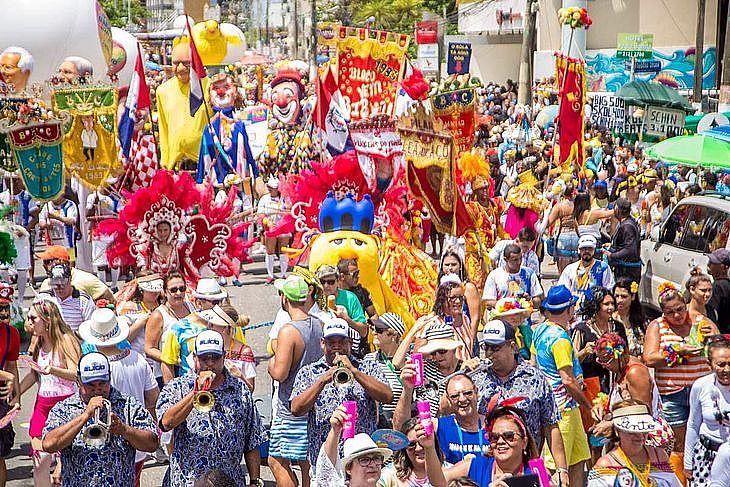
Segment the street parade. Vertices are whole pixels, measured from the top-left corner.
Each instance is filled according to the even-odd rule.
[[[730,0],[392,0],[203,0],[0,0],[5,25],[0,31],[0,486],[164,487],[730,487]]]

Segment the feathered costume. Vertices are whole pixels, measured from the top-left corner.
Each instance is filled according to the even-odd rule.
[[[428,255],[405,241],[403,233],[404,225],[404,215],[407,210],[403,168],[394,176],[392,186],[373,202],[375,213],[374,233],[381,237],[371,234],[361,241],[366,243],[359,252],[346,247],[352,236],[348,235],[341,239],[343,244],[326,257],[329,263],[337,264],[340,258],[359,258],[361,273],[361,283],[371,292],[377,313],[382,313],[387,310],[408,309],[413,317],[417,318],[430,312],[435,294],[436,268]],[[295,236],[291,255],[293,259],[307,260],[311,263],[320,263],[324,257],[310,254],[321,248],[324,241],[334,241],[336,231],[320,234],[320,210],[328,192],[333,191],[341,201],[347,193],[357,201],[368,195],[376,193],[375,188],[370,188],[361,170],[356,152],[350,151],[323,163],[313,162],[313,168],[288,177],[281,185],[282,195],[293,202],[291,213],[285,216],[276,227],[267,232],[267,237],[293,232]],[[408,316],[403,316],[408,327],[414,320]]]
[[[249,223],[230,225],[228,221],[233,211],[235,189],[230,192],[226,201],[218,205],[214,204],[214,188],[207,183],[201,187],[197,186],[189,173],[174,174],[168,171],[160,171],[155,175],[150,186],[127,196],[129,200],[119,215],[119,220],[105,220],[99,224],[99,231],[114,238],[107,250],[108,261],[114,265],[136,265],[147,268],[164,276],[177,269],[194,285],[201,276],[201,270],[206,267],[214,274],[220,276],[237,276],[240,271],[240,264],[252,261],[247,252],[253,242],[244,241],[241,236]],[[158,223],[167,222],[171,229],[168,241],[175,249],[166,257],[159,254],[155,237]]]
[[[462,180],[469,183],[473,194],[480,190],[487,188],[489,196],[489,206],[484,206],[474,199],[466,203],[467,210],[474,224],[474,228],[467,231],[463,236],[465,240],[465,265],[468,278],[480,291],[484,287],[490,266],[488,253],[498,239],[502,238],[504,231],[501,226],[499,218],[504,208],[504,203],[501,197],[494,197],[494,183],[490,175],[490,168],[484,157],[476,149],[470,152],[463,152],[458,163]]]
[[[507,196],[507,200],[510,204],[505,221],[505,231],[509,234],[510,238],[515,239],[520,230],[526,227],[534,229],[536,224],[543,212],[549,205],[549,203],[537,188],[539,182],[535,176],[533,170],[529,168],[519,174],[520,183],[509,189]]]

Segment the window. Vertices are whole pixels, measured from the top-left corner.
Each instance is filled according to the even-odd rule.
[[[660,242],[680,247],[684,236],[684,228],[690,213],[691,205],[679,204],[670,215],[662,229],[660,237]]]
[[[708,212],[702,232],[705,245],[701,250],[706,253],[710,253],[720,248],[724,248],[727,246],[728,236],[730,232],[730,214],[715,208],[710,208]]]

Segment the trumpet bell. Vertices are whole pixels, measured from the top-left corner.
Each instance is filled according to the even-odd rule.
[[[86,428],[83,433],[83,441],[86,446],[94,448],[98,448],[102,446],[106,443],[108,434],[108,429],[103,425],[97,423],[93,423]]]
[[[334,373],[334,381],[337,386],[344,386],[352,383],[354,378],[352,372],[344,366],[340,366]]]
[[[196,393],[193,398],[193,407],[197,410],[201,412],[209,412],[214,408],[215,404],[215,398],[211,392],[204,390]]]

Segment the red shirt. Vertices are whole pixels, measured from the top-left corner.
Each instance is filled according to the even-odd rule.
[[[5,364],[18,360],[20,349],[20,335],[17,329],[9,324],[5,324],[4,326],[0,325],[0,362],[4,356],[5,358]],[[7,333],[9,332],[10,334],[9,343]]]

